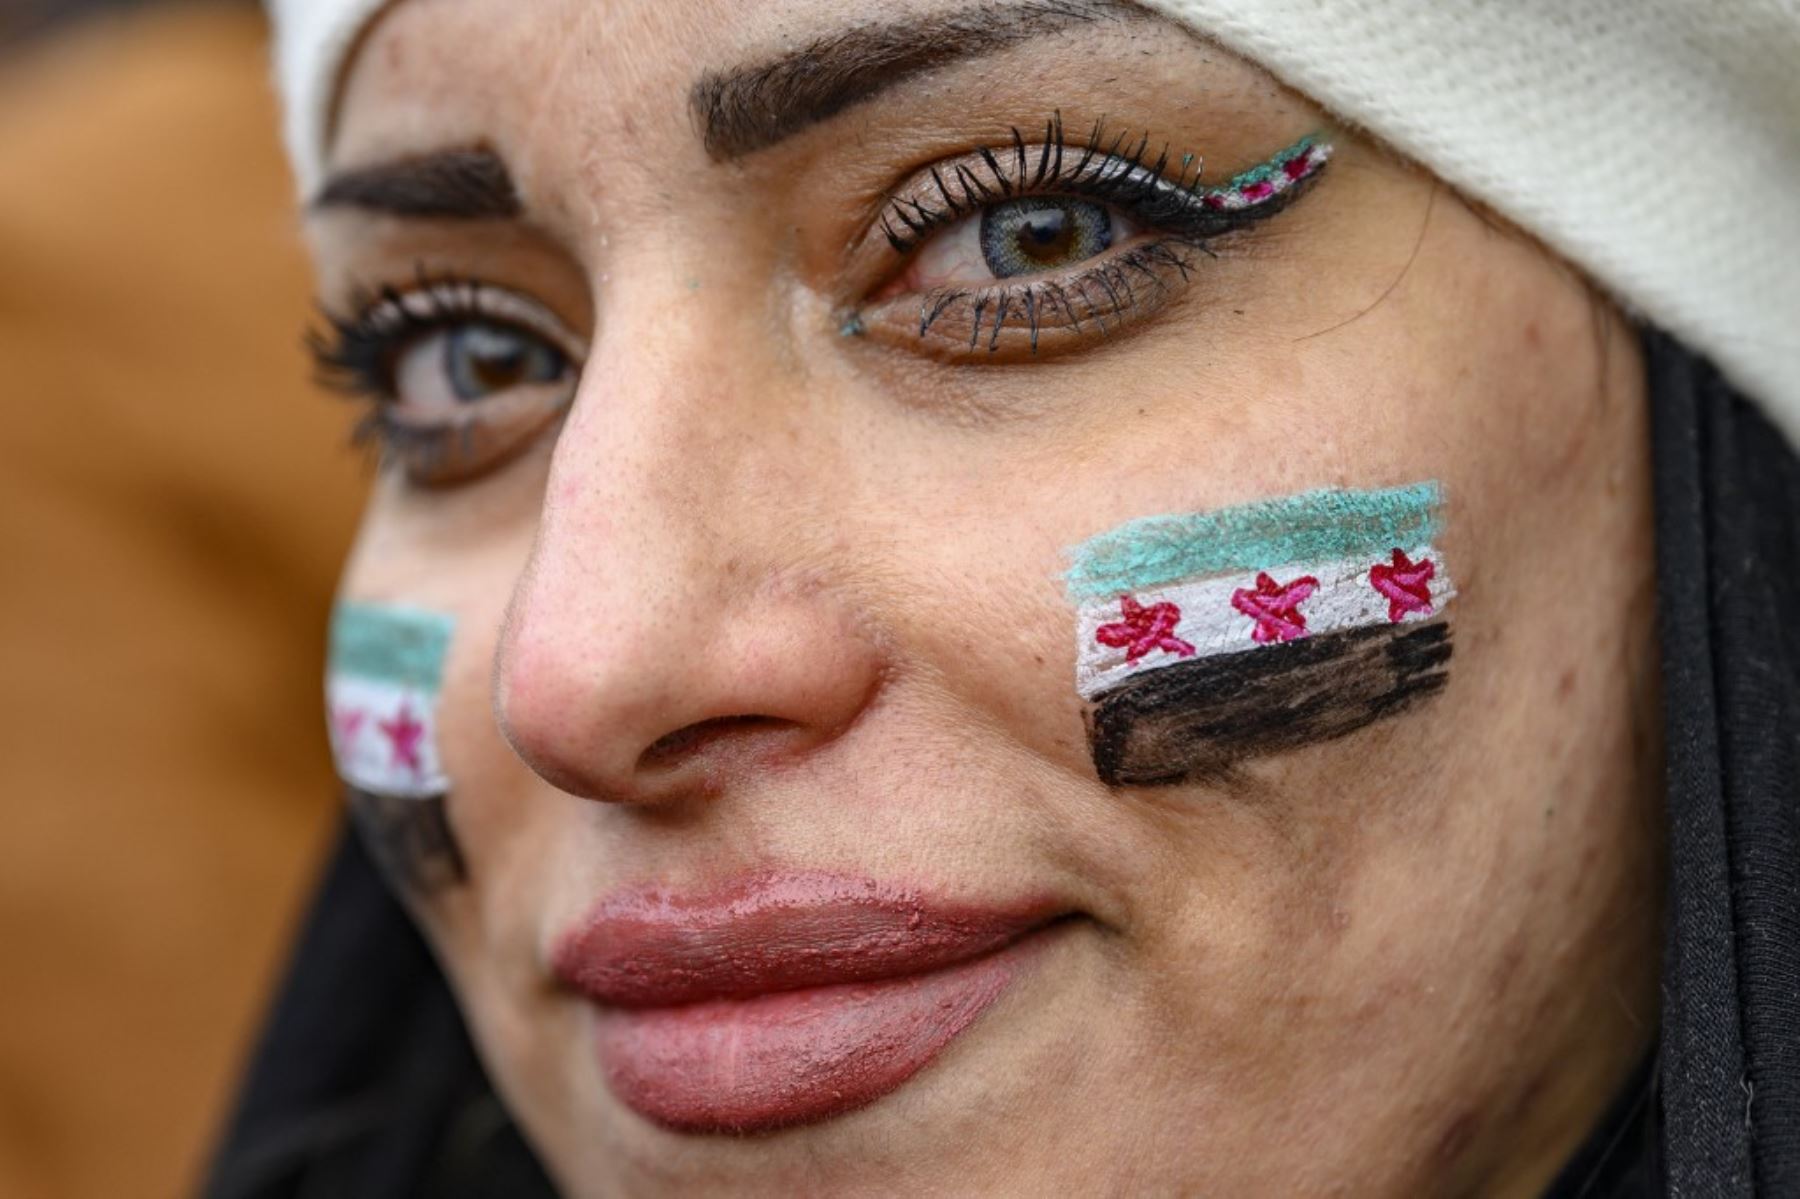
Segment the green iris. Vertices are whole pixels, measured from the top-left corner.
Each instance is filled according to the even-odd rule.
[[[1061,197],[1027,197],[992,205],[983,211],[979,241],[986,265],[999,279],[1042,272],[1078,263],[1097,255],[1112,245],[1112,221],[1105,206]]]

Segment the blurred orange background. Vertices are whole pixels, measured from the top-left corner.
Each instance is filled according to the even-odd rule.
[[[17,1199],[179,1195],[193,1192],[337,813],[317,696],[330,591],[367,482],[368,465],[345,447],[350,413],[310,384],[299,341],[311,312],[258,8],[249,3],[143,3],[82,17],[0,0],[0,680],[0,1194]]]

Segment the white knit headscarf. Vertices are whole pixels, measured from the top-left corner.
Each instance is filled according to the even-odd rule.
[[[1579,266],[1627,306],[1709,357],[1800,446],[1800,0],[1139,0],[1262,66],[1352,124],[1363,127],[1527,230]],[[277,71],[287,108],[286,135],[301,186],[310,190],[320,179],[337,81],[359,32],[389,0],[270,0],[277,27]]]

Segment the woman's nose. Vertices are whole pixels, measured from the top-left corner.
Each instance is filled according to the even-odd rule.
[[[650,803],[691,795],[751,767],[781,768],[818,752],[852,725],[879,688],[883,670],[878,640],[839,579],[817,529],[805,529],[807,508],[782,466],[757,464],[752,442],[724,434],[713,420],[703,431],[677,428],[673,414],[638,422],[617,412],[584,422],[576,412],[558,444],[537,543],[513,596],[496,663],[495,704],[499,724],[518,756],[547,782],[574,795],[617,802]]]

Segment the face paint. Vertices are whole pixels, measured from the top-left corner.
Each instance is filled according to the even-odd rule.
[[[1204,513],[1146,518],[1099,535],[1075,549],[1065,584],[1078,609],[1078,691],[1087,702],[1090,747],[1098,774],[1109,785],[1168,784],[1220,776],[1238,761],[1348,734],[1406,709],[1443,689],[1451,650],[1449,628],[1440,613],[1455,592],[1434,541],[1439,531],[1440,488],[1434,482],[1377,491],[1322,490]]]
[[[454,624],[447,616],[411,608],[342,602],[333,613],[327,680],[327,705],[332,749],[358,827],[388,877],[415,890],[429,890],[465,878],[464,862],[445,814],[445,798],[451,785],[440,763],[436,725],[442,670]]]
[[[1318,172],[1330,157],[1333,147],[1328,143],[1319,143],[1310,135],[1285,149],[1267,161],[1240,174],[1221,187],[1207,190],[1202,197],[1205,206],[1212,209],[1237,210],[1263,204],[1291,190]]]

